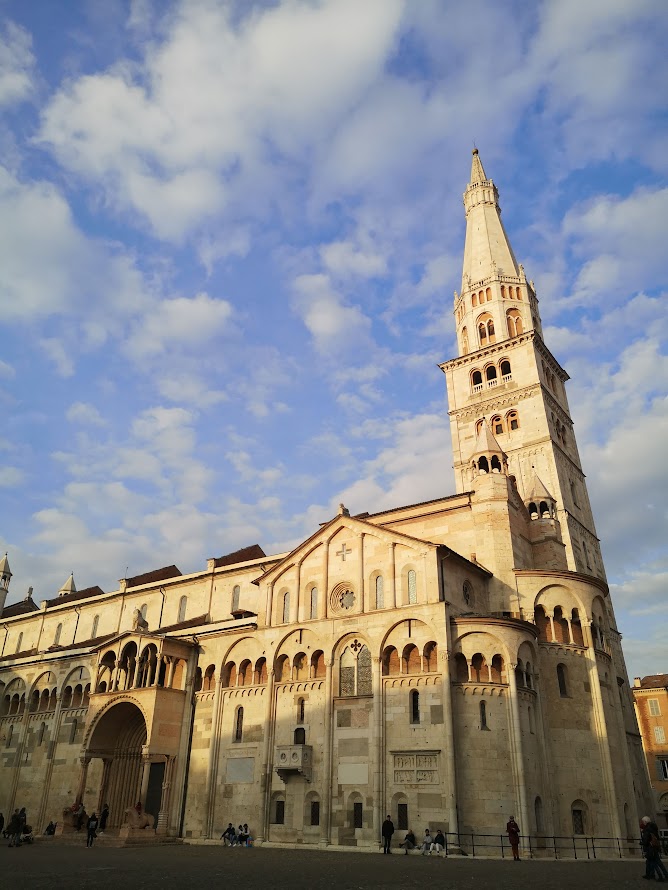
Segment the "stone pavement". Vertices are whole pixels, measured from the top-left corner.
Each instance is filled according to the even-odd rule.
[[[71,890],[197,890],[209,888],[236,890],[255,888],[302,890],[358,890],[362,888],[394,888],[428,890],[432,885],[439,890],[573,890],[580,887],[590,890],[614,890],[643,886],[644,862],[612,861],[554,862],[431,858],[416,856],[369,854],[293,850],[229,848],[185,845],[136,849],[86,848],[83,837],[81,847],[40,844],[9,849],[5,842],[0,847],[0,886],[9,890],[43,890],[47,888],[67,888]]]

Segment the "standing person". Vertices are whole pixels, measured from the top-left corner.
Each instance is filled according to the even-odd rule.
[[[3,833],[4,825],[5,823],[4,816],[0,811],[0,833]]]
[[[507,824],[506,829],[510,845],[511,845],[514,861],[520,861],[519,851],[520,829],[513,816],[511,816]]]
[[[105,803],[101,812],[100,816],[99,829],[99,833],[103,834],[106,829],[106,827],[109,815],[109,804]]]
[[[383,823],[381,831],[383,840],[383,854],[391,854],[391,843],[394,832],[394,826],[389,813]]]
[[[416,839],[414,834],[410,828],[409,829],[406,834],[403,843],[399,845],[405,849],[405,854],[407,855],[409,850],[415,849],[416,845]]]
[[[423,842],[421,846],[422,855],[428,855],[431,849],[433,843],[433,839],[430,833],[429,827],[425,831]]]
[[[18,808],[16,808],[11,818],[7,828],[7,832],[10,838],[9,847],[17,847],[21,845],[21,822]]]
[[[94,811],[87,822],[87,847],[92,847],[94,840],[97,836],[96,832],[98,825],[98,817]]]
[[[658,826],[648,816],[644,816],[640,821],[641,833],[641,842],[643,851],[646,861],[646,868],[645,873],[642,877],[646,879],[650,879],[654,878],[656,872],[656,880],[661,881],[668,879],[668,872],[661,859],[660,852],[660,846]]]

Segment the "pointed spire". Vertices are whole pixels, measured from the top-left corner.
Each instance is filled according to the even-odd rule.
[[[480,158],[478,149],[474,148],[472,152],[473,157],[472,160],[472,165],[470,181],[470,185],[482,183],[488,181]]]
[[[507,457],[494,435],[485,417],[477,433],[475,446],[472,456],[474,471],[478,474],[484,474],[492,472],[501,473],[507,471]]]
[[[5,595],[7,594],[12,574],[9,565],[7,552],[0,561],[0,591]]]
[[[72,572],[67,580],[59,590],[59,596],[61,596],[76,592],[77,591]]]
[[[529,488],[529,491],[524,500],[532,520],[543,519],[556,519],[556,501],[534,470]]]
[[[12,575],[9,565],[7,551],[4,556],[0,561],[0,576],[7,576],[11,577]]]
[[[519,276],[519,268],[501,220],[498,199],[498,191],[492,180],[488,179],[476,147],[473,151],[471,178],[463,197],[466,214],[467,224],[462,279],[462,294],[485,279],[499,275],[508,276]]]

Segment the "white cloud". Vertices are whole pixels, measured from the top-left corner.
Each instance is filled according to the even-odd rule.
[[[9,466],[0,467],[0,488],[12,488],[17,487],[23,484],[25,480],[25,473],[17,467]]]
[[[11,365],[4,361],[0,360],[0,378],[11,379],[15,377],[15,370]]]
[[[300,316],[314,339],[316,348],[323,353],[331,353],[342,350],[349,350],[366,340],[371,323],[358,306],[345,306],[338,294],[332,288],[327,276],[321,274],[299,275],[294,282],[295,297],[293,301],[294,308]]]
[[[74,402],[66,412],[66,416],[69,421],[73,423],[78,423],[83,425],[102,426],[106,423],[95,406],[82,402]]]
[[[125,345],[127,351],[135,360],[158,355],[170,349],[180,350],[203,346],[209,340],[220,335],[228,326],[232,315],[232,305],[225,300],[212,298],[207,293],[199,293],[193,298],[179,298],[164,300],[153,306],[135,326]]]
[[[54,364],[57,372],[61,377],[68,378],[74,376],[75,367],[73,357],[64,344],[59,340],[55,338],[42,338],[39,344],[43,352]]]
[[[77,78],[58,91],[43,115],[41,140],[50,144],[62,164],[104,188],[108,197],[122,208],[133,208],[146,216],[159,236],[176,240],[226,201],[231,183],[257,181],[268,182],[263,171],[272,147],[289,156],[301,157],[311,141],[322,138],[381,71],[395,37],[403,6],[400,0],[327,0],[315,6],[302,0],[250,11],[234,19],[229,8],[195,0],[182,3],[170,20],[169,32],[163,44],[149,43],[142,67],[121,62],[106,73]],[[256,194],[263,204],[272,196]]]
[[[31,50],[32,42],[30,34],[25,30],[11,21],[7,21],[4,28],[4,33],[0,33],[0,105],[12,105],[28,98],[33,90],[33,71],[35,60]]]

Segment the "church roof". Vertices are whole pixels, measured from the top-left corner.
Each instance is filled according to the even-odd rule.
[[[534,471],[529,492],[526,499],[530,501],[534,501],[549,500],[554,501],[553,497]]]
[[[75,589],[72,593],[61,594],[57,597],[46,601],[47,608],[61,605],[65,603],[81,600],[95,596],[104,595],[105,592],[97,585],[78,591]]]
[[[169,566],[154,570],[140,575],[125,579],[127,588],[137,587],[156,582],[168,580],[182,575],[181,571],[174,565]]]
[[[202,625],[207,623],[208,614],[205,614],[170,625],[156,629],[151,633],[158,634],[164,634],[191,627]]]
[[[254,544],[215,559],[213,567],[218,568],[226,566],[234,565],[238,563],[250,561],[264,557],[267,555],[259,544]]]
[[[0,617],[3,619],[14,617],[40,610],[33,600],[30,594],[24,600],[11,604],[3,609]]]

